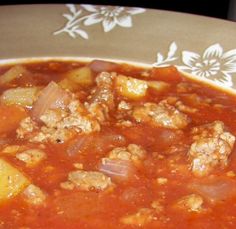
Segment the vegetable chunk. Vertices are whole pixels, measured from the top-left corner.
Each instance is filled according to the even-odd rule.
[[[93,84],[93,78],[91,69],[87,67],[83,67],[81,68],[76,69],[69,71],[66,75],[66,77],[74,83],[78,84],[82,86],[89,86]]]
[[[30,183],[28,179],[18,170],[11,165],[9,163],[2,159],[0,159],[0,202],[8,199],[18,194]]]
[[[23,106],[32,106],[33,102],[37,99],[37,96],[39,92],[40,88],[39,87],[35,87],[23,88],[20,87],[16,88],[12,88],[5,91],[4,92],[0,98],[3,103],[7,105],[16,104]]]
[[[143,80],[139,80],[134,78],[121,75],[118,75],[116,80],[116,84],[119,94],[130,99],[138,99],[144,97],[146,94],[148,86],[147,82]]]

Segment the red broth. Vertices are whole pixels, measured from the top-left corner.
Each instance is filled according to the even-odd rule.
[[[236,155],[235,148],[236,122],[234,118],[236,114],[236,97],[204,84],[185,78],[173,67],[146,69],[139,67],[95,60],[91,63],[56,61],[30,63],[0,67],[0,229],[16,228],[20,229],[45,228],[141,228],[236,228]]]

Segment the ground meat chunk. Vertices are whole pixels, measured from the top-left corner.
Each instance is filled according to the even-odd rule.
[[[197,109],[186,105],[181,101],[177,101],[175,105],[178,109],[179,110],[186,113],[196,113],[198,110]]]
[[[94,89],[89,97],[89,101],[90,102],[85,105],[89,112],[101,122],[104,122],[109,116],[109,111],[113,109],[115,105],[114,100],[113,80],[115,76],[115,73],[101,72],[96,78],[96,82],[97,86]]]
[[[16,154],[16,158],[20,160],[21,161],[25,162],[28,167],[31,167],[36,165],[46,158],[46,153],[43,151],[39,149],[31,149],[24,151],[20,153],[18,153]]]
[[[126,216],[122,217],[120,221],[124,224],[128,225],[139,226],[139,227],[144,226],[151,221],[156,219],[155,215],[154,217],[154,212],[156,212],[152,209],[146,208],[140,208],[139,211],[133,214]]]
[[[130,120],[126,120],[122,119],[120,120],[118,120],[117,124],[116,122],[116,126],[124,128],[131,127],[133,126],[133,124]]]
[[[108,154],[108,158],[111,159],[127,160],[130,161],[135,162],[133,163],[137,164],[145,157],[146,153],[146,152],[141,146],[134,144],[130,144],[126,147],[119,147],[115,148]]]
[[[43,204],[46,199],[46,194],[38,187],[32,184],[31,184],[24,190],[23,195],[25,200],[30,204],[35,205],[39,205]]]
[[[144,105],[135,107],[132,114],[134,118],[137,122],[141,122],[148,123],[152,125],[157,126],[164,127],[172,129],[181,129],[186,127],[190,121],[187,115],[181,112],[173,106],[168,104],[167,101],[164,100],[157,104],[155,103],[145,103]]]
[[[192,212],[199,212],[203,210],[202,206],[203,202],[203,198],[199,195],[195,194],[192,194],[185,196],[178,200],[175,206],[175,207],[186,210]]]
[[[19,127],[17,131],[17,136],[20,138],[28,138],[32,142],[45,142],[50,141],[55,143],[59,143],[64,142],[72,137],[74,133],[83,133],[88,134],[100,130],[100,125],[97,119],[91,115],[81,103],[77,100],[72,100],[68,105],[68,106],[65,110],[59,109],[52,109],[46,110],[40,118],[41,123],[38,125],[29,118],[23,120]]]
[[[87,109],[90,113],[91,114],[101,123],[105,122],[109,117],[109,109],[107,105],[106,104],[92,103],[91,104],[85,103],[85,105]]]
[[[110,178],[102,173],[100,172],[91,171],[87,171],[77,170],[79,171],[74,171],[69,173],[68,177],[68,181],[75,185],[78,189],[87,191],[92,190],[104,190],[112,186],[114,186],[113,185]]]
[[[220,121],[215,121],[215,122],[201,126],[193,128],[192,130],[193,138],[194,142],[192,144],[188,153],[191,163],[192,172],[197,176],[203,176],[209,174],[214,167],[219,166],[225,167],[228,163],[228,158],[232,150],[235,141],[235,137],[230,133],[225,131],[224,123]]]
[[[20,124],[20,125],[16,132],[17,133],[17,137],[19,138],[23,138],[30,133],[34,131],[34,128],[35,130],[37,126],[36,123],[29,117],[27,117],[21,121]]]
[[[50,110],[46,110],[44,114],[40,117],[40,119],[46,126],[51,127],[52,127],[52,128],[56,126],[58,122],[60,122],[65,116],[66,118],[66,113],[65,111],[61,109],[52,110],[48,109]]]
[[[113,81],[114,75],[111,73],[105,72],[101,72],[96,78],[97,87],[96,87],[91,96],[90,100],[90,104],[94,103],[98,103],[100,104],[102,103],[107,105],[109,109],[113,109],[114,107],[114,102],[113,85]]]
[[[132,108],[131,104],[125,101],[121,101],[118,105],[117,109],[120,111],[126,111],[131,109]]]

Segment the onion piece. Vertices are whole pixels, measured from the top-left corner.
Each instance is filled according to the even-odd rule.
[[[115,179],[122,180],[127,180],[134,176],[136,170],[134,166],[130,161],[126,160],[111,159],[107,158],[103,158],[102,161],[99,166],[99,171],[100,171],[111,177]]]
[[[40,118],[43,113],[48,109],[65,108],[67,104],[68,105],[70,97],[68,93],[57,85],[56,83],[52,81],[42,90],[37,100],[36,101],[33,105],[32,113],[31,114],[33,119],[39,121]]]
[[[92,142],[93,138],[93,134],[89,134],[91,135],[85,135],[79,136],[70,143],[67,149],[67,151],[66,151],[69,156],[73,156],[76,155],[84,150],[89,146],[90,142]]]
[[[223,177],[208,177],[202,181],[194,183],[189,186],[190,189],[198,193],[199,194],[211,203],[218,203],[234,197],[236,197],[236,182],[233,180],[229,178]]]
[[[14,80],[23,76],[24,75],[28,75],[32,74],[23,66],[21,65],[18,65],[14,66],[7,71],[2,75],[0,77],[0,85],[9,83]]]
[[[117,64],[112,62],[101,60],[94,60],[87,66],[91,67],[89,68],[95,72],[99,72],[106,71],[111,72],[109,71],[114,71],[120,66]]]
[[[87,135],[81,135],[79,136],[71,142],[67,150],[67,154],[70,156],[74,156],[81,152],[88,151],[94,154],[106,152],[110,150],[115,147],[122,146],[126,145],[126,140],[124,136],[116,133],[114,131],[106,130],[103,132],[95,133]]]

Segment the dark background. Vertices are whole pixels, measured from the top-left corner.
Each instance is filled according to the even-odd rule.
[[[52,3],[75,3],[79,4],[83,3],[88,4],[113,5],[134,6],[149,8],[175,11],[184,12],[195,14],[202,15],[219,18],[223,19],[227,19],[228,15],[228,12],[230,4],[230,0],[173,0],[149,0],[143,1],[145,0],[137,1],[139,0],[134,1],[124,0],[88,0],[76,1],[50,0],[46,1],[34,0],[36,1],[31,0],[13,1],[15,0],[2,1],[0,0],[0,5],[23,4],[29,4]]]

